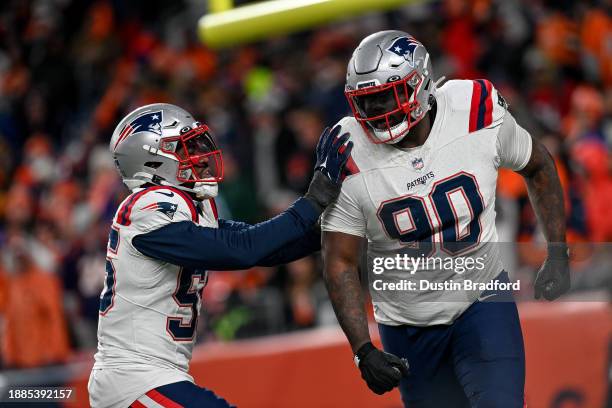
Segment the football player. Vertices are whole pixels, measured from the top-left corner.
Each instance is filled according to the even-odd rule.
[[[354,115],[338,122],[349,133],[355,146],[347,165],[350,175],[345,179],[338,200],[328,208],[322,217],[324,276],[337,318],[349,341],[363,378],[375,393],[381,394],[398,385],[405,407],[523,407],[525,367],[523,342],[517,309],[510,293],[498,290],[470,292],[424,290],[386,291],[369,287],[384,352],[371,343],[358,273],[360,241],[367,238],[369,260],[395,252],[425,257],[440,253],[457,262],[469,257],[482,261],[483,268],[471,268],[464,277],[479,282],[503,283],[510,281],[499,258],[495,225],[495,194],[498,168],[507,167],[524,176],[530,198],[548,241],[548,255],[535,280],[535,297],[553,300],[570,289],[563,195],[553,160],[545,148],[515,121],[501,95],[488,80],[451,80],[438,88],[427,49],[411,35],[401,31],[383,31],[368,36],[357,47],[348,64],[345,93]],[[415,280],[448,281],[462,278],[454,271],[439,267],[441,263],[422,264],[411,273],[393,265],[379,277],[386,281]]]
[[[101,295],[98,331],[98,348],[88,386],[91,407],[228,407],[228,403],[209,390],[196,386],[188,372],[200,309],[202,291],[207,282],[207,269],[227,270],[276,265],[300,258],[320,248],[320,231],[316,224],[323,209],[337,197],[341,183],[340,177],[352,147],[347,133],[339,137],[340,127],[324,131],[317,146],[315,171],[307,193],[284,212],[270,220],[254,225],[218,219],[214,200],[223,172],[222,156],[207,126],[195,120],[188,112],[174,105],[158,103],[141,107],[127,115],[117,126],[110,142],[110,149],[124,183],[134,192],[120,204],[112,223],[107,250],[105,286]]]

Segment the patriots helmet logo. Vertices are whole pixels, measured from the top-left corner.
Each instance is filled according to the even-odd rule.
[[[161,124],[162,118],[162,111],[158,111],[154,112],[151,112],[141,115],[125,126],[117,140],[114,147],[115,148],[124,140],[132,134],[144,131],[149,131],[161,136],[162,134]]]
[[[396,39],[393,43],[387,50],[397,55],[403,57],[407,61],[412,63],[413,59],[413,54],[416,49],[420,43],[412,37],[401,37]]]
[[[142,208],[142,210],[149,211],[158,211],[168,216],[172,220],[177,209],[177,204],[172,203],[168,202],[154,202]]]

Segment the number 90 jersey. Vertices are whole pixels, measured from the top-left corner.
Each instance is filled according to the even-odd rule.
[[[434,92],[437,112],[431,131],[425,143],[419,147],[402,149],[393,145],[372,143],[354,118],[346,117],[339,122],[343,132],[350,132],[354,146],[347,167],[347,174],[339,198],[323,215],[322,230],[339,232],[368,238],[369,285],[376,319],[379,323],[394,325],[407,324],[421,326],[451,323],[478,297],[479,293],[449,291],[427,284],[469,280],[476,282],[487,282],[496,277],[503,268],[496,245],[497,235],[495,224],[495,197],[498,167],[521,170],[529,162],[532,147],[530,135],[517,124],[507,109],[506,103],[488,80],[451,80]],[[398,253],[421,259],[420,264],[409,271],[401,264],[388,263],[374,275],[372,270],[375,260],[394,258]],[[381,290],[381,282],[397,282],[412,281],[414,286],[405,286],[400,290]],[[448,260],[457,264],[469,257],[479,264],[468,269],[448,267]],[[380,280],[376,288],[372,278]]]
[[[107,250],[105,286],[101,295],[98,328],[98,350],[89,383],[90,402],[93,407],[129,406],[134,400],[155,387],[179,381],[194,381],[187,371],[196,334],[196,328],[201,301],[201,292],[207,281],[206,270],[192,270],[174,265],[143,255],[131,244],[134,237],[157,229],[172,222],[190,221],[203,226],[217,228],[216,209],[212,201],[196,203],[185,193],[175,188],[162,186],[136,190],[121,204],[113,220]]]

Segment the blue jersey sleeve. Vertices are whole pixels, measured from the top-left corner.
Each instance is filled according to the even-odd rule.
[[[257,266],[274,266],[289,263],[306,256],[321,249],[321,235],[319,227],[313,227],[307,234],[300,238],[289,243],[273,253],[257,262]]]
[[[187,267],[220,270],[244,269],[264,262],[284,258],[272,256],[276,251],[308,234],[318,219],[320,213],[308,200],[301,198],[288,209],[270,220],[251,226],[245,223],[245,228],[211,228],[199,226],[189,221],[174,222],[153,231],[135,236],[132,240],[133,246],[144,255],[170,263]],[[296,245],[295,255],[306,249],[300,245]],[[291,259],[292,252],[288,250],[284,257]]]
[[[270,255],[258,261],[256,266],[274,266],[289,263],[306,256],[321,249],[321,236],[319,227],[313,227],[303,236],[285,245]],[[247,223],[230,220],[218,219],[219,229],[226,229],[236,231],[244,230],[253,226]]]
[[[252,225],[247,223],[236,221],[230,220],[218,219],[218,223],[219,229],[224,229],[237,231],[244,230],[244,229],[252,227]]]

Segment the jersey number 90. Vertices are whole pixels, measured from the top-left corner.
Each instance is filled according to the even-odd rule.
[[[481,231],[480,216],[484,209],[484,203],[474,176],[465,172],[461,172],[435,183],[429,196],[425,198],[414,196],[404,196],[383,202],[378,209],[377,215],[389,237],[397,239],[404,244],[408,244],[417,242],[427,249],[425,255],[430,255],[433,248],[433,237],[435,233],[441,232],[441,246],[443,250],[451,255],[455,255],[475,245],[479,242]],[[469,212],[469,222],[465,228],[460,230],[460,215],[456,209],[452,198],[454,194],[461,194]],[[437,220],[437,228],[434,227],[426,206],[426,198],[430,202]]]

